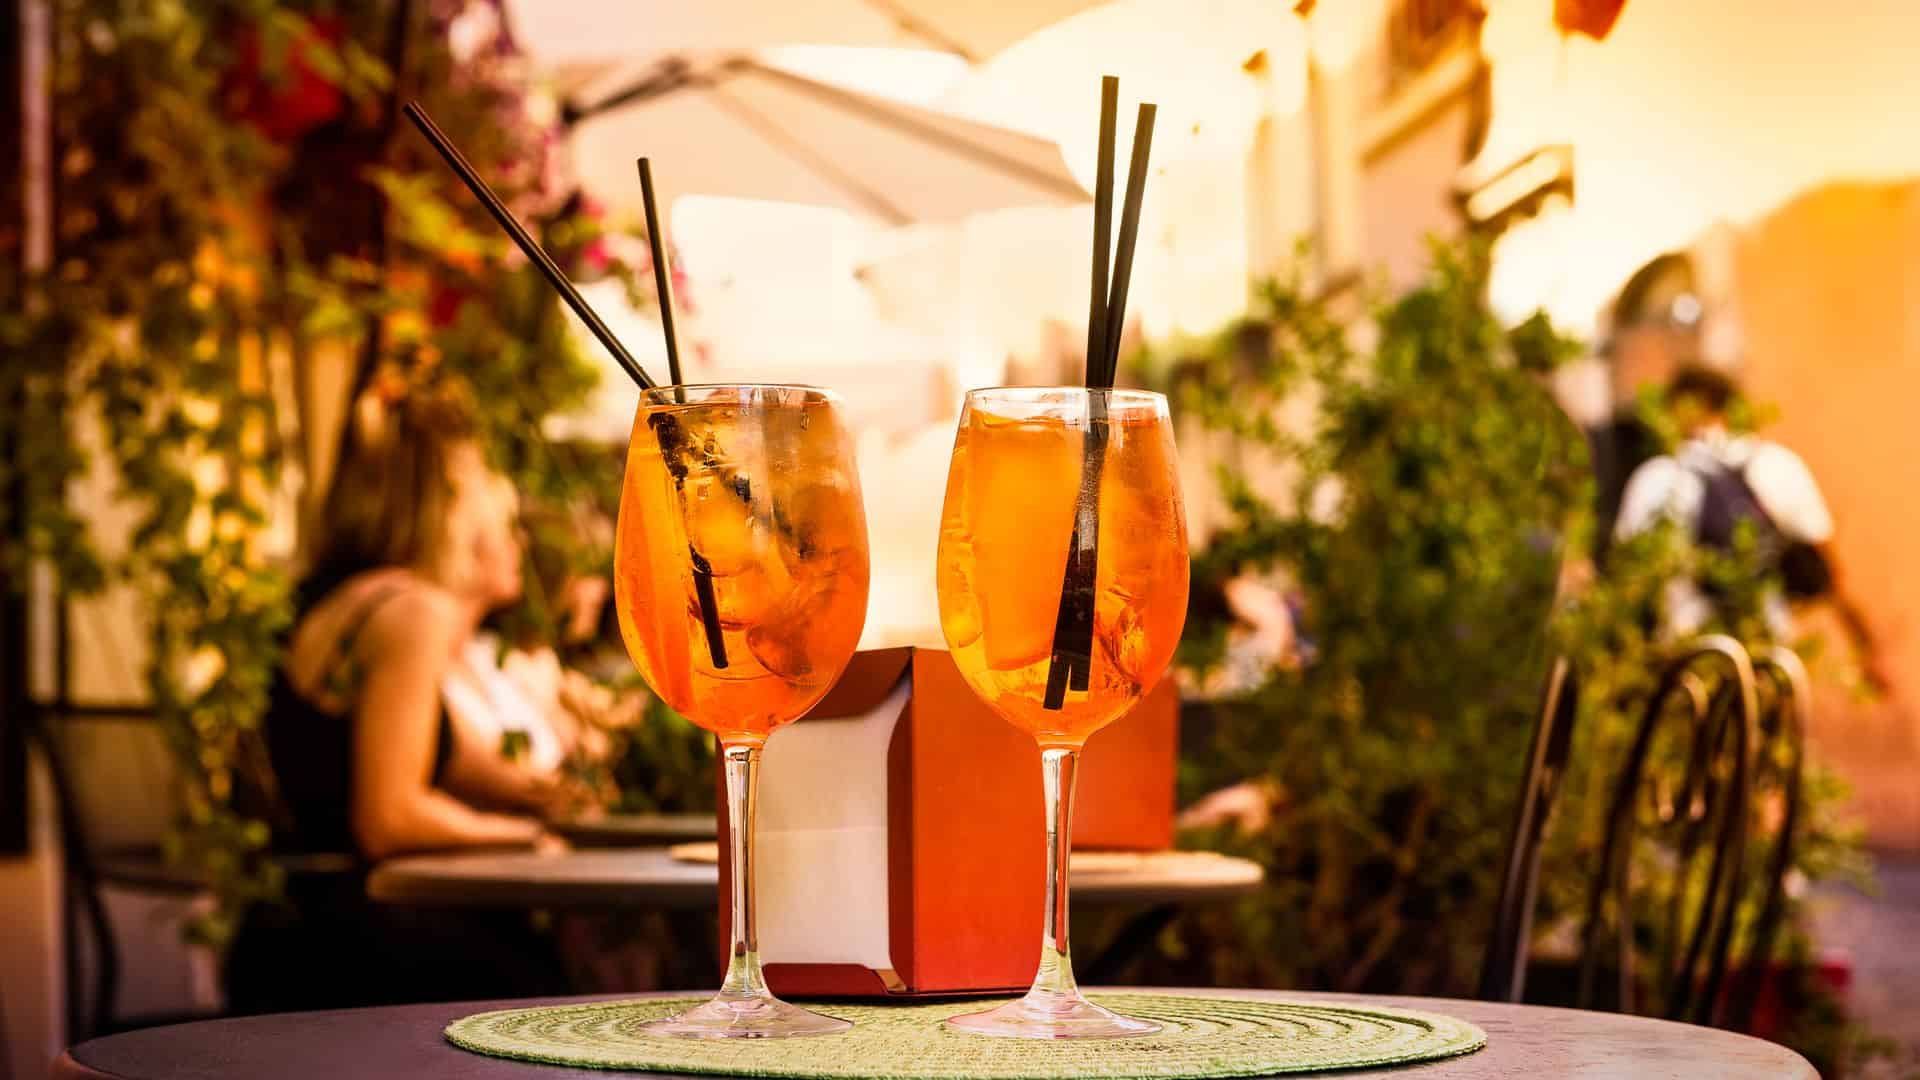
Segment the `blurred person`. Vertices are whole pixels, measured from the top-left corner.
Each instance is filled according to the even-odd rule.
[[[533,808],[549,818],[595,812],[613,795],[603,765],[614,749],[613,733],[638,721],[648,696],[643,692],[617,692],[596,679],[633,681],[633,668],[620,641],[611,603],[611,583],[604,574],[582,573],[556,554],[576,543],[610,556],[614,527],[605,515],[575,507],[570,511],[547,507],[528,522],[531,533],[557,542],[530,545],[531,590],[544,599],[553,625],[534,633],[508,626],[475,631],[449,668],[441,686],[456,740],[455,763],[472,771],[451,776],[452,787],[480,801],[498,797]]]
[[[1276,671],[1295,670],[1312,660],[1312,644],[1300,634],[1301,611],[1297,597],[1290,595],[1277,574],[1260,574],[1242,566],[1221,582],[1194,581],[1189,591],[1189,626],[1227,621],[1223,655],[1218,665],[1206,672],[1176,669],[1188,706],[1252,693],[1264,686]],[[1265,830],[1283,796],[1269,778],[1235,783],[1208,793],[1178,813],[1175,826],[1183,830],[1231,825],[1246,835]],[[1182,707],[1182,743],[1207,739],[1218,717],[1210,710]]]
[[[1767,596],[1764,617],[1777,640],[1790,643],[1794,630],[1788,601],[1830,600],[1854,641],[1869,683],[1878,691],[1887,688],[1882,659],[1862,612],[1843,588],[1832,548],[1833,520],[1824,497],[1805,461],[1784,445],[1729,430],[1727,415],[1738,391],[1725,373],[1691,363],[1672,376],[1665,399],[1683,438],[1672,454],[1653,457],[1633,471],[1620,502],[1615,534],[1622,538],[1646,531],[1666,519],[1677,523],[1696,544],[1731,552],[1737,531],[1745,525],[1755,529],[1759,550],[1784,585]],[[1696,581],[1671,581],[1667,588],[1668,632],[1680,637],[1698,631],[1713,616],[1712,600]]]
[[[523,729],[536,719],[528,701],[474,671],[476,633],[488,613],[520,598],[523,554],[513,492],[506,479],[488,467],[468,407],[457,390],[415,391],[394,387],[366,396],[355,406],[355,438],[328,498],[314,570],[299,590],[298,613],[264,729],[293,832],[287,840],[312,850],[353,851],[375,860],[403,852],[478,845],[530,844],[540,836],[537,823],[521,815],[544,806],[547,784],[486,769],[486,759],[498,759],[498,738],[483,746],[473,730],[483,703],[509,712]]]
[[[572,709],[566,692],[580,676],[562,663],[559,650],[594,635],[610,588],[604,577],[574,575],[546,549],[526,544],[532,592],[551,601],[558,641],[550,643],[533,634],[477,627],[458,650],[442,678],[441,691],[455,741],[447,787],[472,802],[551,816],[573,812],[588,796],[564,777],[588,745],[589,725]],[[515,535],[548,535],[555,529],[576,533],[567,517],[546,512],[530,520],[522,517]],[[510,490],[505,497],[515,514],[520,510]]]
[[[365,896],[365,871],[379,859],[411,851],[534,845],[546,835],[533,815],[553,797],[556,771],[501,761],[501,732],[508,724],[538,730],[536,709],[475,662],[474,637],[484,616],[520,596],[522,552],[510,484],[487,465],[469,406],[457,389],[413,390],[389,380],[354,404],[352,437],[328,497],[314,568],[297,593],[297,614],[262,726],[274,785],[266,813],[274,826],[273,852],[289,870],[285,902],[249,910],[228,958],[229,1000],[239,1013],[564,990],[549,946],[518,913],[433,912],[372,904]]]
[[[1190,590],[1189,620],[1196,623],[1226,620],[1227,627],[1223,653],[1219,664],[1207,672],[1176,671],[1188,692],[1206,698],[1229,697],[1258,690],[1277,671],[1299,668],[1310,648],[1297,633],[1300,614],[1296,600],[1268,576],[1242,569],[1218,584],[1195,582]]]
[[[448,791],[478,807],[545,816],[570,809],[572,798],[563,779],[565,767],[580,747],[582,731],[560,702],[560,684],[567,674],[551,648],[508,649],[497,634],[476,629],[456,652],[441,680],[440,690],[453,746],[442,782]]]
[[[1667,253],[1652,260],[1628,278],[1613,306],[1611,331],[1602,352],[1607,372],[1605,418],[1585,426],[1595,477],[1597,504],[1596,555],[1603,560],[1607,546],[1617,533],[1624,492],[1635,471],[1661,452],[1658,436],[1639,415],[1642,390],[1664,388],[1680,370],[1699,365],[1702,349],[1700,330],[1703,314],[1691,259],[1682,253]]]

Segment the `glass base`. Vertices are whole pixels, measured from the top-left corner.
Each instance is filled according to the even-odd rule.
[[[852,1028],[851,1022],[812,1012],[770,996],[731,996],[725,994],[674,1016],[638,1025],[641,1031],[650,1036],[709,1039],[798,1037],[839,1033]]]
[[[970,1033],[1005,1037],[1043,1039],[1120,1038],[1147,1035],[1162,1030],[1159,1023],[1125,1017],[1090,1002],[1077,994],[1046,993],[1031,991],[1024,997],[991,1010],[952,1017],[945,1022],[950,1028]]]

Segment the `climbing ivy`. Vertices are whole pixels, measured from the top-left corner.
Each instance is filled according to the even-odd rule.
[[[39,563],[76,596],[116,586],[135,598],[149,644],[142,677],[179,768],[181,799],[169,854],[210,881],[220,912],[196,929],[206,941],[224,941],[240,908],[278,890],[266,825],[236,808],[235,792],[260,776],[258,726],[289,621],[304,518],[332,460],[310,454],[339,435],[308,430],[331,412],[318,401],[323,386],[355,392],[381,379],[461,378],[474,387],[488,444],[529,500],[560,507],[607,506],[606,449],[559,446],[543,436],[546,417],[579,404],[596,381],[551,293],[398,117],[400,99],[417,96],[578,277],[615,276],[640,298],[646,250],[560,181],[558,109],[534,92],[497,0],[397,0],[353,5],[321,0],[53,0],[51,40],[55,262],[43,273],[24,273],[18,234],[0,236],[0,287],[19,302],[0,307],[0,417],[18,452],[0,465],[25,493],[21,517],[0,521],[5,579],[17,585]],[[69,500],[74,484],[97,469],[109,472],[131,529],[123,536],[102,533],[99,510]],[[582,566],[605,559],[605,543],[562,528],[539,538]],[[510,625],[532,631],[554,626],[549,598],[534,592]]]

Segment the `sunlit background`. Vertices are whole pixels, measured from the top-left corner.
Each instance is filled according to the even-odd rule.
[[[845,397],[857,435],[875,569],[866,645],[939,644],[931,565],[959,398],[971,387],[1077,380],[1083,361],[1099,77],[1119,75],[1122,147],[1140,101],[1159,105],[1124,344],[1163,356],[1244,316],[1264,279],[1287,276],[1349,317],[1424,280],[1433,238],[1488,245],[1487,304],[1510,327],[1542,312],[1582,345],[1551,382],[1561,409],[1595,430],[1672,372],[1623,358],[1622,291],[1656,258],[1679,256],[1664,318],[1698,334],[1699,357],[1778,412],[1769,433],[1806,459],[1839,522],[1834,549],[1862,597],[1892,683],[1878,700],[1832,681],[1819,686],[1813,743],[1853,786],[1849,806],[1876,848],[1920,851],[1920,576],[1909,565],[1920,514],[1906,493],[1920,449],[1920,239],[1920,12],[1910,0],[1190,0],[837,0],[706,4],[683,0],[475,0],[453,5],[447,43],[456,59],[512,46],[529,117],[554,131],[550,167],[610,224],[635,227],[642,213],[634,156],[654,159],[680,291],[679,330],[688,381],[798,381],[832,386]],[[144,699],[149,627],[128,589],[66,599],[56,628],[50,578],[40,575],[30,651],[35,688],[115,704]],[[287,482],[259,543],[290,554],[332,454],[354,381],[346,362],[317,366],[299,395],[313,476]],[[46,868],[0,863],[0,968],[9,980],[8,1022],[55,1011],[13,999],[14,968],[58,975],[54,956],[31,931],[58,902]],[[602,378],[582,405],[541,421],[552,439],[624,446],[637,392],[578,325],[568,325]],[[1215,482],[1221,440],[1183,422],[1183,471],[1195,550],[1230,521]],[[585,293],[646,367],[665,370],[650,277],[639,294],[609,278]],[[120,551],[133,518],[113,497],[116,478],[96,460],[65,496]],[[24,152],[20,203],[52,219],[62,173]],[[1235,469],[1293,495],[1288,465],[1234,460]],[[50,17],[46,2],[8,4],[29,43]],[[27,47],[17,74],[27,108],[48,58]],[[29,211],[6,252],[30,265],[37,251]],[[644,242],[616,234],[614,257],[645,263]],[[79,443],[105,445],[97,416],[74,421]],[[12,1043],[23,1062],[50,1044],[43,1031]],[[1281,426],[1309,424],[1297,407]]]

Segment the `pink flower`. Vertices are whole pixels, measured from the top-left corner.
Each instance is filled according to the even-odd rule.
[[[677,309],[687,313],[692,313],[696,310],[688,285],[689,279],[681,267],[681,259],[676,249],[669,248],[668,255],[671,286],[673,290]]]
[[[580,256],[583,267],[592,274],[603,274],[610,268],[613,262],[613,255],[605,235],[600,235],[587,242],[581,249]]]

